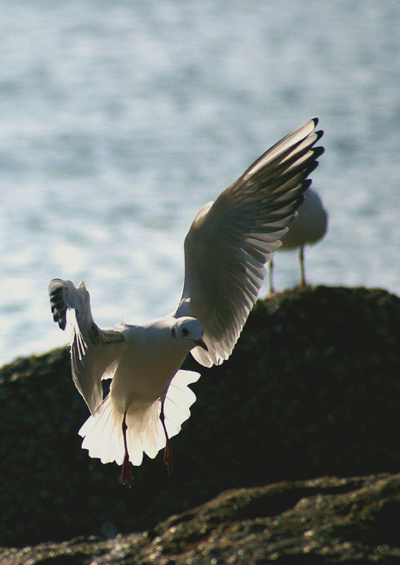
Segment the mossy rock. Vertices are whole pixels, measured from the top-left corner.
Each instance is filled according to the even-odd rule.
[[[318,287],[287,291],[257,302],[231,358],[220,367],[200,368],[189,358],[186,367],[202,371],[202,378],[192,387],[197,397],[191,417],[173,440],[174,472],[168,476],[161,454],[154,460],[146,459],[141,467],[134,469],[134,485],[129,489],[120,484],[120,468],[114,464],[103,465],[80,448],[81,439],[76,432],[88,415],[86,406],[72,384],[67,348],[60,349],[41,356],[17,360],[0,370],[1,425],[0,454],[0,544],[22,546],[49,540],[64,540],[81,535],[106,536],[154,527],[161,520],[205,502],[226,489],[263,485],[275,481],[309,479],[326,475],[346,476],[399,471],[400,451],[398,444],[400,387],[400,298],[382,290]]]

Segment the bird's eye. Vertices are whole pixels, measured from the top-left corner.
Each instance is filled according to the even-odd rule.
[[[187,336],[189,332],[187,328],[182,328],[182,334],[183,336]]]

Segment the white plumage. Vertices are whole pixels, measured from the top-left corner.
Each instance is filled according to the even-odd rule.
[[[299,208],[296,216],[290,226],[289,230],[282,239],[282,244],[278,251],[291,251],[299,248],[299,256],[301,275],[300,286],[306,286],[304,255],[304,249],[306,245],[313,245],[320,241],[326,234],[328,225],[328,215],[318,194],[310,188],[304,193],[304,201]],[[274,292],[273,283],[273,272],[274,264],[271,259],[270,266],[270,292]]]
[[[99,457],[103,463],[115,461],[119,464],[123,463],[125,454],[123,438],[121,430],[123,415],[120,411],[112,410],[110,394],[108,395],[96,412],[96,416],[88,419],[78,432],[84,439],[81,447],[88,449],[90,457]],[[141,410],[138,406],[128,417],[127,438],[130,460],[133,465],[141,465],[144,452],[149,458],[154,458],[165,445],[165,435],[160,422],[161,399],[157,399],[154,403],[144,405]],[[190,416],[189,408],[197,398],[187,385],[198,380],[201,374],[191,371],[178,370],[170,384],[165,402],[166,426],[170,438],[180,432],[182,423]]]
[[[79,432],[84,437],[82,447],[88,449],[90,456],[100,458],[103,463],[114,461],[123,465],[122,478],[128,484],[131,479],[130,462],[140,466],[144,453],[152,458],[165,446],[164,460],[171,469],[171,451],[169,438],[179,432],[182,424],[190,415],[189,409],[196,398],[188,386],[199,378],[199,373],[179,370],[189,351],[199,363],[206,366],[221,363],[229,357],[256,299],[265,275],[265,265],[272,257],[303,199],[303,194],[312,182],[306,178],[317,165],[317,157],[323,153],[323,147],[314,147],[323,133],[314,131],[318,120],[311,120],[288,135],[264,154],[215,200],[202,208],[196,217],[185,239],[185,276],[181,300],[175,312],[142,325],[127,325],[114,329],[100,329],[93,320],[89,294],[83,282],[77,287],[70,281],[55,279],[48,285],[54,320],[65,330],[67,309],[75,310],[71,348],[72,375],[75,385],[87,404],[91,415]],[[103,400],[101,380],[112,377],[109,395]]]

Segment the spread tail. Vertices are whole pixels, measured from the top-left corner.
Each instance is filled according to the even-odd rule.
[[[113,405],[109,394],[92,416],[88,418],[79,431],[79,435],[83,436],[82,448],[87,449],[91,457],[100,458],[103,463],[115,461],[121,466],[124,460],[125,452],[122,430],[123,414],[116,410]],[[137,466],[141,465],[144,453],[151,458],[155,458],[159,450],[166,446],[166,438],[160,419],[161,399],[158,399],[150,405],[132,410],[127,412],[126,421],[127,428],[126,433],[130,463]],[[165,423],[169,438],[178,434],[184,421],[190,417],[190,406],[196,401],[196,396],[188,385],[197,381],[201,377],[199,373],[179,369],[169,385],[164,405]]]

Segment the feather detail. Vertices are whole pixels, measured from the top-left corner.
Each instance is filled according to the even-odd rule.
[[[87,449],[91,457],[101,459],[102,463],[106,463],[114,461],[121,465],[125,455],[122,431],[123,415],[113,405],[109,394],[92,416],[88,418],[78,432],[83,437],[82,448]],[[153,404],[143,406],[133,404],[127,414],[126,422],[127,426],[127,442],[130,462],[137,466],[141,465],[144,453],[151,458],[155,458],[158,452],[165,446],[166,440],[160,419],[161,399],[157,399]],[[168,388],[164,405],[165,423],[169,437],[178,434],[184,421],[190,417],[190,406],[196,401],[196,396],[187,385],[199,380],[200,374],[193,371],[179,370],[172,380]]]

